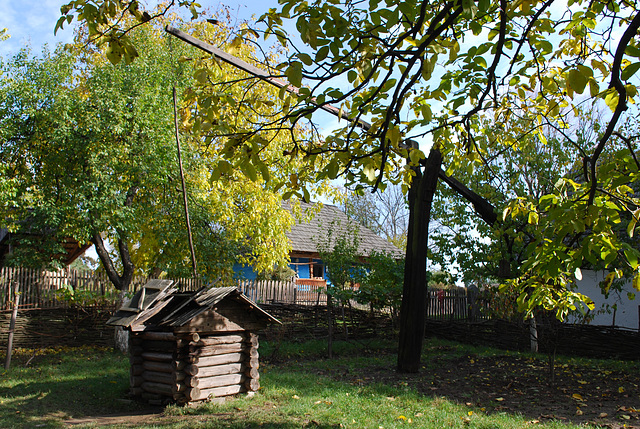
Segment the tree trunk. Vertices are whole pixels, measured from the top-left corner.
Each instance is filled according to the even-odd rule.
[[[539,348],[538,347],[538,331],[535,316],[531,316],[529,320],[530,340],[530,347],[531,353],[538,353]]]
[[[419,167],[413,169],[416,173],[409,191],[409,219],[405,265],[405,271],[400,316],[400,329],[397,371],[412,373],[418,372],[420,365],[420,358],[425,329],[427,288],[426,279],[426,271],[428,236],[428,229],[432,204],[438,181],[438,176],[442,162],[442,156],[439,150],[432,148],[426,162],[423,175]]]
[[[11,362],[13,349],[13,341],[20,299],[19,288],[19,283],[15,280],[14,295],[14,306],[10,320],[10,324],[9,328],[7,346],[4,369],[9,371]]]
[[[115,349],[127,355],[129,351],[129,331],[120,326],[115,327],[114,335]],[[118,301],[117,308],[121,306],[125,299],[126,294],[126,290],[119,290],[119,297]]]

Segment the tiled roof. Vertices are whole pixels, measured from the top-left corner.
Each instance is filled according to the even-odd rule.
[[[333,236],[341,236],[357,229],[360,241],[359,256],[368,256],[372,251],[385,252],[399,257],[403,257],[403,252],[388,241],[377,235],[373,231],[350,220],[342,210],[335,206],[326,204],[322,204],[319,210],[317,204],[300,203],[300,212],[303,219],[297,219],[291,230],[287,235],[291,243],[293,252],[318,253],[317,243],[323,243],[329,230],[333,231]],[[291,210],[290,202],[283,202],[283,208]]]

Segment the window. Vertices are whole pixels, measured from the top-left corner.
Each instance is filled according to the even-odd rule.
[[[324,269],[323,265],[319,264],[312,264],[311,267],[311,277],[316,278],[324,278]]]

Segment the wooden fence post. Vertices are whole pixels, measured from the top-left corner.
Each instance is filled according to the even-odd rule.
[[[16,322],[20,298],[19,287],[19,283],[15,281],[14,286],[14,307],[11,318],[10,323],[7,346],[6,356],[4,368],[7,370],[11,367],[10,366],[12,355],[13,340]]]

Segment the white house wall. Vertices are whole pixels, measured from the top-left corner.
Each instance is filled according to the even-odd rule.
[[[634,300],[630,300],[627,294],[636,292],[632,287],[630,281],[625,283],[622,292],[611,290],[606,300],[602,292],[599,284],[605,277],[608,272],[600,271],[594,271],[582,270],[582,280],[577,281],[578,288],[577,291],[591,298],[595,304],[595,309],[589,314],[594,316],[590,323],[591,325],[615,326],[633,329],[639,329],[640,294],[639,292]],[[569,319],[570,322],[580,322],[579,318],[574,317]],[[613,306],[616,304],[617,308],[614,312]]]

